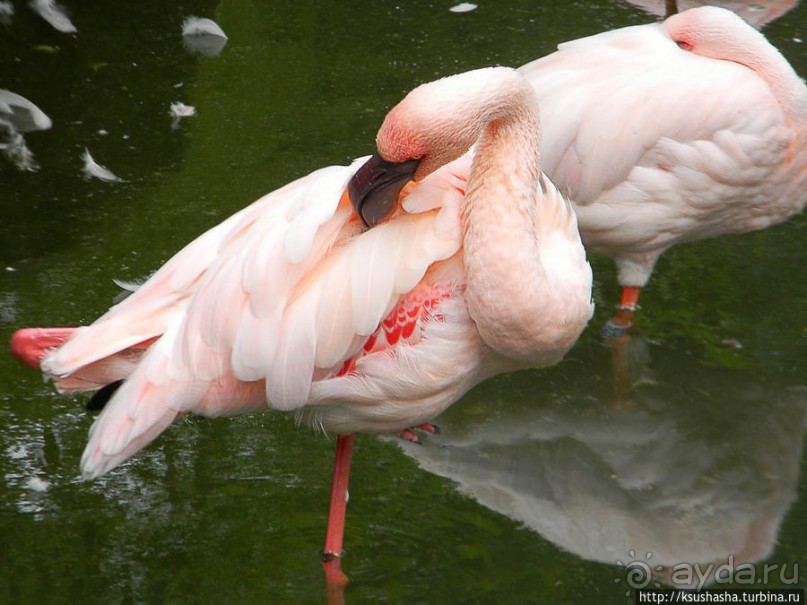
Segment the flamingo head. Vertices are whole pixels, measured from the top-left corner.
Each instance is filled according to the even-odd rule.
[[[762,36],[736,14],[726,9],[713,6],[701,6],[673,15],[664,21],[663,26],[674,42],[682,49],[703,56],[721,60],[726,60],[744,63],[741,59],[746,53],[745,48],[749,39]]]
[[[479,138],[487,124],[496,118],[505,116],[508,109],[494,99],[501,99],[501,86],[512,86],[514,95],[521,93],[524,86],[522,79],[513,69],[498,67],[470,71],[421,85],[412,91],[388,113],[376,137],[377,152],[356,172],[349,185],[349,196],[357,213],[370,228],[387,218],[396,206],[400,192],[409,181],[420,181],[439,168],[465,154]]]

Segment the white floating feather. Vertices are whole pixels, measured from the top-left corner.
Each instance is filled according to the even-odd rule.
[[[12,3],[8,0],[0,1],[0,22],[6,25],[10,23],[12,18],[14,14],[14,7]]]
[[[34,159],[33,154],[27,145],[23,136],[14,127],[12,123],[7,120],[0,118],[0,135],[5,135],[5,137],[0,137],[0,152],[8,158],[15,166],[18,170],[34,172],[40,168]]]
[[[171,102],[169,113],[173,119],[172,126],[174,129],[178,128],[180,121],[184,118],[196,116],[196,108],[181,102]]]
[[[461,13],[470,12],[478,8],[478,5],[471,3],[464,2],[456,5],[450,8],[449,11],[455,13]]]
[[[207,56],[217,56],[226,44],[228,39],[226,35],[218,24],[211,20],[206,18],[201,18],[192,16],[185,19],[182,29],[184,44],[188,50]]]
[[[54,0],[32,0],[29,5],[33,11],[37,13],[55,29],[64,33],[76,33],[77,29],[66,14],[65,9]]]
[[[146,280],[136,280],[130,281],[120,280],[116,278],[113,278],[113,282],[122,289],[131,293],[135,292]]]
[[[4,89],[0,89],[0,118],[8,121],[17,131],[25,133],[40,130],[45,130],[50,129],[52,125],[52,121],[41,109],[28,99],[18,94]]]
[[[85,179],[96,178],[106,182],[125,182],[107,168],[97,163],[92,157],[86,147],[82,157],[84,161],[84,166],[83,171]]]

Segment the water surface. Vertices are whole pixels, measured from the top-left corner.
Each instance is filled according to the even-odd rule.
[[[347,602],[480,603],[626,603],[625,562],[651,554],[653,564],[693,563],[732,554],[761,565],[800,566],[807,577],[807,517],[804,440],[807,362],[807,285],[801,277],[805,216],[763,232],[687,245],[664,255],[642,300],[641,335],[628,349],[630,375],[616,384],[611,351],[596,335],[618,294],[609,260],[595,258],[597,317],[566,361],[554,368],[501,377],[476,388],[444,416],[443,433],[418,450],[368,436],[357,438],[346,540]],[[385,112],[416,84],[458,71],[494,64],[518,65],[549,52],[561,41],[651,19],[620,0],[480,3],[471,13],[450,13],[453,2],[268,3],[245,0],[172,4],[147,0],[136,3],[100,2],[68,5],[77,35],[59,34],[19,2],[9,25],[0,25],[0,85],[34,100],[55,121],[52,129],[25,137],[41,169],[26,173],[0,162],[0,341],[22,326],[88,324],[108,307],[119,290],[112,279],[135,280],[146,276],[191,239],[264,193],[323,165],[342,163],[372,150],[374,134]],[[91,484],[78,480],[78,463],[92,417],[83,410],[84,397],[60,397],[37,375],[0,354],[0,603],[305,603],[326,601],[320,561],[334,442],[277,415],[179,422],[130,463]],[[800,5],[764,30],[802,75],[807,73],[807,8]],[[215,18],[230,38],[219,57],[193,56],[182,46],[181,23],[188,14]],[[85,181],[80,174],[84,147],[126,182]],[[173,130],[167,108],[177,100],[195,106],[199,114]]]

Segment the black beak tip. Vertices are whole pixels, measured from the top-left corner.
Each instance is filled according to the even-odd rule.
[[[387,162],[376,153],[355,173],[348,185],[348,194],[355,211],[365,224],[371,228],[377,225],[387,218],[393,211],[398,199],[400,192],[407,183],[411,181],[420,160],[409,160],[402,162]]]

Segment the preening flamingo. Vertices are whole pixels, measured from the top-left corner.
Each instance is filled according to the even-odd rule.
[[[670,17],[662,23],[629,27],[561,44],[558,51],[519,69],[536,89],[544,125],[541,142],[543,170],[573,202],[586,249],[615,258],[623,292],[622,309],[611,322],[616,327],[629,328],[641,288],[647,284],[659,256],[673,245],[723,234],[758,230],[783,221],[801,210],[807,201],[807,87],[784,57],[759,33],[732,12],[716,7],[698,7]]]
[[[337,434],[393,432],[428,422],[477,383],[500,372],[556,363],[574,343],[592,315],[591,276],[571,206],[540,171],[538,108],[533,88],[513,69],[489,67],[420,86],[389,112],[377,136],[377,153],[369,161],[325,168],[265,196],[191,242],[136,291],[88,327],[20,330],[11,340],[14,354],[54,379],[60,392],[101,390],[103,400],[123,381],[94,423],[81,463],[84,478],[97,478],[136,453],[184,413],[218,416],[258,410],[293,411],[316,426]],[[326,554],[339,554],[349,461],[351,440],[339,437]],[[475,144],[475,156],[465,154]]]

